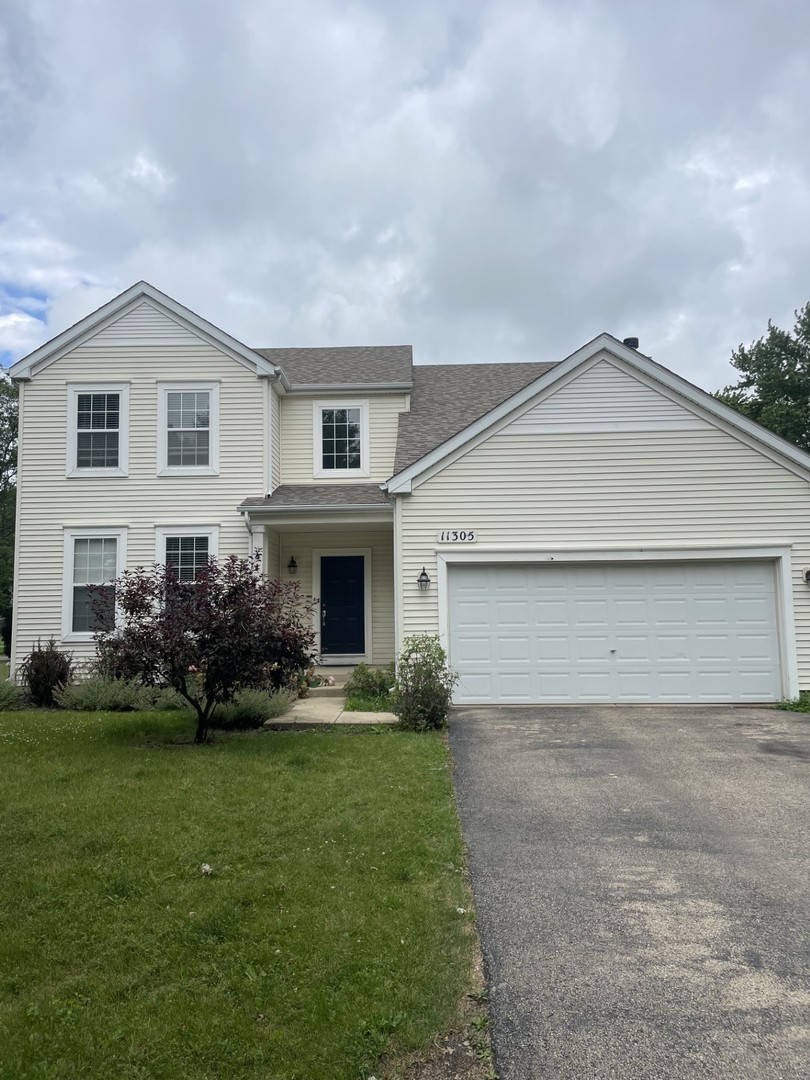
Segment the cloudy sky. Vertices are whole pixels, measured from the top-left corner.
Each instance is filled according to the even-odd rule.
[[[7,365],[142,277],[252,346],[413,343],[418,362],[557,360],[600,331],[640,337],[643,351],[709,390],[734,380],[730,352],[764,333],[768,318],[789,328],[795,308],[810,300],[810,4],[805,0],[337,0],[4,0],[0,6],[0,357]]]

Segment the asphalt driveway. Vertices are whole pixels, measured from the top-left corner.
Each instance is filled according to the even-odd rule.
[[[500,1080],[674,1080],[703,1077],[719,1080],[807,1080],[810,1066],[810,716],[756,708],[459,708],[449,726],[456,784],[490,986],[496,1066]]]

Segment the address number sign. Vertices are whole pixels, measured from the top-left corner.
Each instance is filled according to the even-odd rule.
[[[475,530],[469,529],[453,529],[449,530],[442,530],[437,533],[437,541],[441,543],[449,543],[461,542],[472,543],[476,542],[477,538]]]

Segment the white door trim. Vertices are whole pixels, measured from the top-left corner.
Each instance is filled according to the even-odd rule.
[[[785,546],[660,548],[644,547],[629,549],[571,549],[460,551],[437,551],[437,582],[439,613],[439,635],[442,646],[449,655],[449,603],[448,568],[450,564],[522,563],[631,562],[657,563],[661,562],[729,560],[768,561],[774,563],[778,642],[783,698],[799,697],[799,684],[791,571],[791,548]]]
[[[372,659],[372,548],[340,548],[336,549],[312,549],[312,569],[313,595],[318,601],[313,616],[316,651],[320,655],[321,648],[320,601],[321,579],[321,557],[362,556],[364,560],[364,620],[365,652],[361,654],[332,654],[327,658],[321,657],[321,664],[326,665],[343,665],[362,662],[371,663]]]

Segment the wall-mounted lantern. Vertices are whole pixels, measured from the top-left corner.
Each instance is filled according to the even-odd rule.
[[[287,565],[288,574],[291,576],[296,576],[298,567],[294,556],[291,556],[289,561]]]
[[[431,580],[424,566],[423,567],[421,572],[417,578],[417,583],[420,591],[427,591],[429,588]]]

